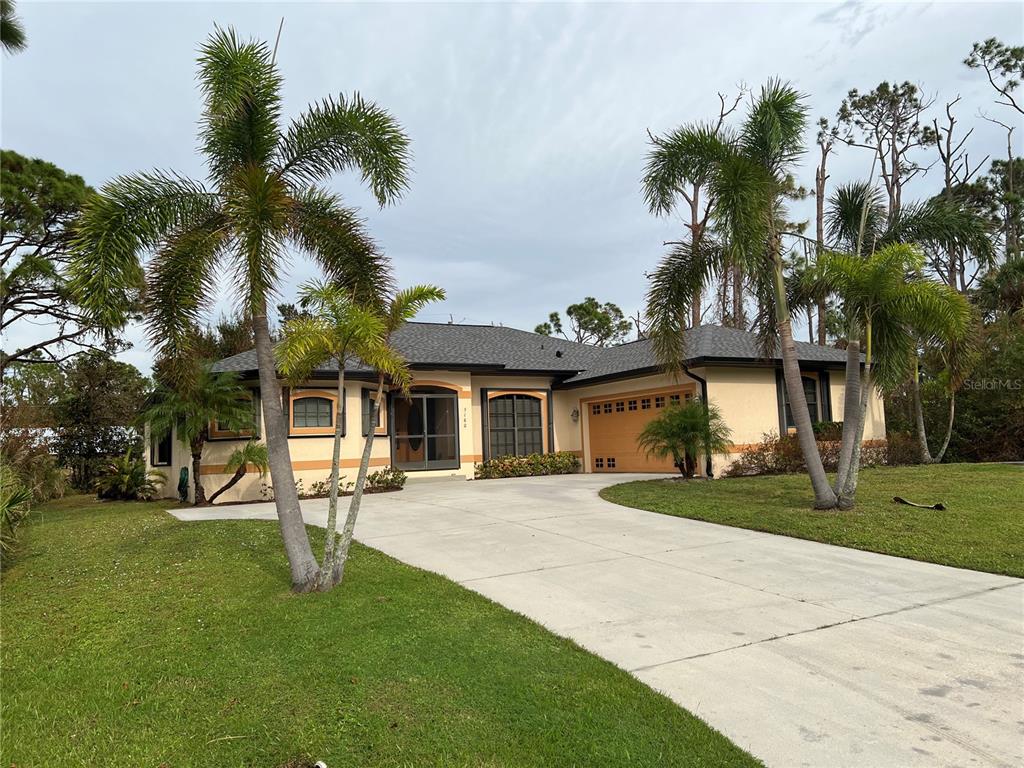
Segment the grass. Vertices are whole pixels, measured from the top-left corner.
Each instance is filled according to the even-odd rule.
[[[799,475],[723,479],[711,482],[643,481],[622,484],[603,489],[602,497],[617,504],[673,515],[964,568],[1024,577],[1024,466],[961,464],[862,469],[856,508],[849,511],[817,511],[810,508],[812,497],[808,477]],[[919,503],[945,503],[946,511],[920,509],[893,503],[893,495]]]
[[[253,521],[180,523],[152,504],[99,503],[78,496],[51,505],[22,527],[20,550],[3,572],[2,723],[0,765],[32,766],[302,766],[321,758],[330,766],[751,766],[760,764],[707,725],[620,670],[521,617],[441,577],[408,567],[375,551],[355,545],[343,587],[324,595],[292,596],[276,523]]]

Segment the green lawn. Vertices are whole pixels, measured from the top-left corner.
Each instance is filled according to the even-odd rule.
[[[600,492],[603,498],[623,505],[663,513],[971,569],[1024,577],[1024,466],[961,464],[867,469],[862,471],[855,509],[848,511],[817,511],[810,508],[813,498],[807,476],[801,475],[722,479],[711,482],[643,481],[615,485]],[[920,503],[944,502],[946,511],[920,509],[893,503],[893,495]]]
[[[55,503],[22,528],[22,547],[3,573],[2,720],[0,763],[5,766],[250,766],[261,768],[308,765],[311,759],[324,759],[328,766],[750,766],[759,764],[715,731],[620,670],[501,607],[442,578],[406,566],[375,551],[355,546],[344,586],[327,595],[293,596],[288,589],[288,574],[275,522],[180,523],[150,504],[102,504],[80,497]]]

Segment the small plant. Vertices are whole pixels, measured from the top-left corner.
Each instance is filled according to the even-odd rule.
[[[266,445],[255,441],[249,441],[241,448],[235,450],[229,458],[225,466],[225,471],[234,473],[227,483],[218,490],[209,498],[208,503],[213,504],[218,497],[239,482],[247,473],[250,466],[258,471],[261,478],[265,478],[269,468],[269,463]],[[261,489],[268,487],[264,484]]]
[[[310,495],[313,497],[326,497],[330,491],[330,478],[329,478],[311,483],[310,490]],[[339,484],[340,482],[342,478],[339,478]]]
[[[698,397],[684,404],[671,404],[657,417],[649,421],[637,439],[639,446],[649,456],[672,459],[675,467],[688,479],[694,477],[698,455],[707,456],[728,452],[731,432],[715,404],[704,404]]]
[[[402,490],[406,481],[406,475],[402,470],[389,466],[368,474],[366,480],[366,492],[378,492],[394,490]]]
[[[475,465],[475,478],[480,479],[489,479],[562,474],[571,474],[579,471],[581,466],[579,458],[573,452],[564,451],[545,454],[531,454],[524,456],[501,456]]]
[[[96,482],[95,487],[99,498],[111,500],[149,500],[155,497],[166,478],[163,473],[146,469],[146,464],[143,459],[133,456],[133,452],[130,448],[124,456],[114,459],[104,470]]]

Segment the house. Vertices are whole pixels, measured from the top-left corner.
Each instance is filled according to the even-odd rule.
[[[355,358],[347,361],[343,419],[342,473],[353,480],[368,430],[374,433],[371,467],[392,466],[424,476],[473,476],[475,462],[502,455],[571,450],[580,456],[584,472],[673,472],[671,461],[647,457],[637,449],[636,438],[646,422],[671,403],[699,396],[717,404],[732,432],[731,453],[710,457],[712,474],[719,475],[746,446],[759,442],[764,433],[792,430],[792,419],[783,384],[780,359],[763,359],[754,333],[705,324],[685,332],[685,374],[675,378],[659,369],[650,341],[640,340],[605,349],[505,327],[413,322],[399,329],[392,342],[409,362],[415,381],[408,397],[389,395],[376,423],[369,425],[370,398],[376,387],[375,373]],[[337,362],[331,360],[300,386],[284,387],[283,396],[295,476],[306,488],[329,477],[336,401]],[[796,343],[808,405],[814,421],[840,421],[843,417],[845,351],[800,342]],[[234,448],[251,435],[232,433],[212,423],[202,462],[208,494],[228,480],[223,467]],[[255,350],[217,361],[214,371],[235,371],[252,391],[257,424],[262,422]],[[186,447],[169,438],[151,444],[149,462],[173,479],[190,461]],[[873,395],[865,428],[865,441],[885,439],[882,399]],[[250,473],[222,499],[260,499],[261,479]],[[167,483],[166,494],[174,496],[175,482]]]

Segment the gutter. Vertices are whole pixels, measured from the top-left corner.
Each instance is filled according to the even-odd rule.
[[[701,387],[701,397],[706,415],[708,412],[708,388],[706,379],[695,374],[683,362],[682,369],[685,374],[699,383]],[[707,454],[705,471],[707,479],[713,479],[712,462],[712,457]]]

